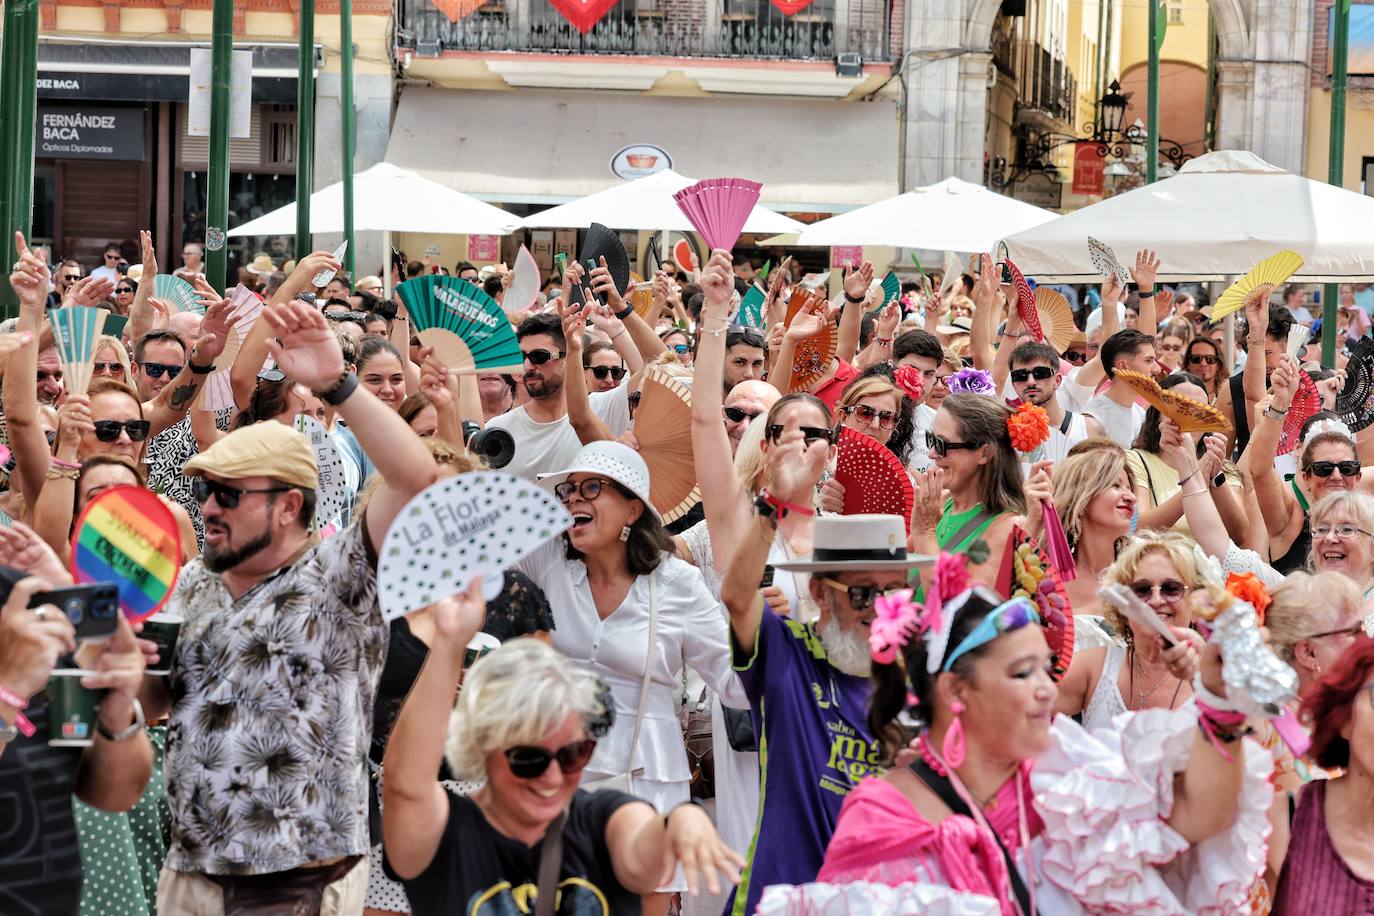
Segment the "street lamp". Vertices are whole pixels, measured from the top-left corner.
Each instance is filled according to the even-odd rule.
[[[1099,106],[1101,118],[1098,127],[1098,139],[1109,141],[1116,135],[1120,133],[1129,99],[1129,94],[1121,94],[1118,80],[1113,80],[1107,91],[1099,101]]]

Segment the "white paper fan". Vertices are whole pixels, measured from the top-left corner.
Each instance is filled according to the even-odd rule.
[[[1288,334],[1286,351],[1289,358],[1296,359],[1298,354],[1309,341],[1311,334],[1310,326],[1295,324],[1290,327]]]
[[[1131,276],[1128,270],[1122,265],[1112,249],[1106,244],[1089,236],[1088,241],[1088,247],[1090,258],[1095,267],[1104,278],[1115,274],[1123,290],[1127,288],[1131,281]]]
[[[231,369],[246,337],[263,310],[263,300],[241,283],[231,294],[231,306],[230,313],[231,329],[222,352],[213,363],[215,369],[206,379],[199,402],[200,409],[214,411],[226,410],[237,406],[233,393],[231,377]]]
[[[316,490],[316,506],[313,527],[318,530],[338,518],[345,506],[345,477],[342,459],[332,437],[315,418],[306,414],[298,414],[295,419],[295,429],[307,438],[315,454],[319,478],[319,483]]]
[[[541,286],[541,277],[538,265],[526,246],[522,245],[515,259],[511,284],[505,291],[502,301],[503,309],[508,315],[528,310],[534,306]]]
[[[942,299],[948,291],[954,288],[962,273],[961,264],[956,254],[950,251],[946,251],[941,282],[937,295]]]

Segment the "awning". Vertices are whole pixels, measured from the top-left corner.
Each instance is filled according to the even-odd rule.
[[[609,168],[618,151],[637,144],[650,144],[668,153],[673,170],[697,177],[736,176],[763,182],[761,203],[774,210],[796,212],[840,212],[897,194],[897,113],[892,101],[855,102],[769,97],[676,97],[604,92],[464,91],[410,86],[401,97],[385,160],[488,202],[558,205],[623,183]]]

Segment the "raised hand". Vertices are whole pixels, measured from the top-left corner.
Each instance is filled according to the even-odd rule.
[[[844,509],[845,487],[835,478],[831,477],[820,486],[820,508],[827,513],[838,514],[843,514]]]
[[[708,313],[713,317],[727,317],[734,289],[734,279],[730,252],[717,248],[712,253],[699,281],[703,291],[703,304],[702,313],[703,319]]]
[[[944,505],[948,495],[944,487],[944,471],[933,463],[925,472],[916,474],[912,518],[912,535],[919,533],[933,536],[944,511]]]
[[[143,270],[141,276],[144,281],[151,282],[158,272],[158,264],[150,230],[140,230],[139,236]]]
[[[54,551],[38,534],[25,524],[15,520],[10,527],[0,529],[0,565],[22,570],[32,575],[38,576],[54,587],[63,587],[71,584],[72,578],[61,560]]]
[[[87,277],[75,282],[68,290],[61,307],[81,306],[92,307],[98,307],[111,297],[115,288],[115,281],[105,277]]]
[[[1138,289],[1147,290],[1153,290],[1157,273],[1161,262],[1155,251],[1150,249],[1141,249],[1136,255],[1134,264],[1130,271],[1133,279]]]
[[[1180,477],[1186,477],[1197,465],[1195,446],[1191,438],[1181,432],[1175,423],[1167,417],[1162,417],[1160,421],[1160,455],[1169,466],[1180,473]]]
[[[32,333],[27,331],[13,332],[0,334],[0,361],[31,343],[34,338]]]
[[[215,300],[209,303],[201,323],[201,334],[193,349],[196,364],[202,366],[208,365],[218,358],[223,351],[232,330],[231,311],[232,305],[229,299],[222,299],[216,296]]]
[[[792,319],[785,332],[785,339],[798,342],[819,335],[831,320],[832,314],[829,304],[821,298],[809,297],[807,301]]]
[[[850,302],[861,300],[867,295],[874,276],[874,269],[871,261],[863,260],[858,267],[849,269],[845,274],[843,284],[846,296]]]
[[[1104,310],[1109,306],[1114,306],[1122,300],[1125,291],[1115,270],[1104,279],[1101,289],[1101,306]]]
[[[49,291],[50,271],[45,261],[33,253],[28,247],[22,232],[16,231],[15,242],[18,259],[15,263],[9,279],[18,297],[21,309],[41,314],[46,305]]]
[[[456,376],[452,376],[445,365],[434,356],[432,347],[426,347],[421,350],[422,355],[420,389],[439,413],[451,408],[455,400],[453,391],[449,386],[451,380],[456,380]]]
[[[1042,513],[1045,506],[1053,504],[1054,490],[1052,479],[1052,461],[1042,461],[1034,464],[1024,486],[1024,493],[1026,504],[1026,514],[1029,519]]]
[[[300,300],[294,300],[274,307],[265,308],[261,315],[275,337],[268,340],[268,350],[283,373],[314,391],[328,391],[336,385],[345,369],[342,353],[336,336],[321,311]]]
[[[1272,409],[1279,412],[1286,412],[1290,407],[1298,389],[1300,369],[1294,359],[1285,356],[1271,374]]]
[[[588,291],[584,291],[584,305],[577,306],[561,302],[559,310],[565,341],[565,363],[577,366],[581,366],[581,354],[583,350],[583,338],[585,331],[585,316],[592,300],[586,296]]]
[[[989,307],[994,304],[998,286],[999,279],[993,259],[990,254],[982,253],[979,259],[979,268],[974,287],[975,304],[979,307]]]
[[[769,477],[768,489],[777,498],[802,505],[812,505],[814,489],[829,458],[830,445],[820,439],[807,444],[800,428],[800,421],[793,415],[785,422],[783,431],[777,442],[771,444],[768,453]]]
[[[461,661],[469,641],[480,631],[485,619],[486,603],[482,595],[481,576],[476,576],[466,590],[450,597],[439,600],[428,608],[434,622],[437,635],[449,644],[448,648],[457,660]]]
[[[57,455],[65,459],[73,459],[78,452],[80,444],[84,435],[94,431],[93,419],[89,397],[82,395],[69,395],[58,411]]]
[[[599,296],[604,297],[604,303],[610,307],[613,312],[623,311],[624,301],[609,271],[605,258],[601,256],[598,266],[591,273],[590,281],[592,290]]]
[[[901,311],[898,299],[890,303],[879,313],[875,326],[875,336],[882,339],[889,340],[893,338],[897,327],[901,319]]]

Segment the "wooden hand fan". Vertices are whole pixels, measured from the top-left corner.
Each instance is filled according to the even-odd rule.
[[[526,246],[522,244],[516,257],[510,285],[506,290],[502,302],[502,307],[507,314],[513,314],[529,310],[534,307],[541,287],[541,275],[537,264]]]
[[[706,242],[709,250],[732,249],[740,237],[743,227],[760,195],[762,184],[740,178],[713,178],[702,180],[674,194],[674,201]]]
[[[880,514],[901,516],[909,534],[914,495],[914,489],[910,478],[900,461],[889,449],[870,436],[848,427],[841,427],[834,476],[845,489],[843,514]]]
[[[190,283],[181,278],[165,274],[158,274],[154,279],[153,296],[167,303],[179,312],[189,312],[204,314],[205,306]]]
[[[805,391],[827,372],[837,350],[838,336],[837,322],[831,318],[819,333],[800,342],[796,348],[788,392]],[[806,289],[796,289],[793,294],[787,308],[784,326],[789,326],[797,314],[812,300],[819,298]]]
[[[1337,395],[1334,409],[1344,424],[1354,432],[1358,432],[1374,424],[1374,340],[1367,337],[1362,337],[1349,346],[1350,358],[1345,368],[1345,382],[1341,392]]]
[[[1121,369],[1115,371],[1115,377],[1129,385],[1133,390],[1177,425],[1182,432],[1229,432],[1233,428],[1222,413],[1214,407],[1182,396],[1171,390],[1163,390],[1154,379],[1142,373]]]
[[[1045,337],[1036,308],[1036,297],[1023,274],[1009,258],[1004,262],[1013,279],[1013,283],[1017,296],[1016,309],[1023,323],[1031,335],[1038,341],[1043,341]]]
[[[1300,255],[1290,250],[1282,250],[1263,260],[1228,288],[1213,304],[1210,318],[1214,323],[1226,315],[1241,309],[1249,302],[1261,296],[1266,301],[1274,289],[1288,280],[1305,263]]]
[[[241,284],[231,293],[230,330],[223,351],[213,362],[214,370],[206,379],[199,403],[200,409],[216,412],[236,407],[231,380],[231,369],[246,337],[263,310],[263,300],[256,294]]]
[[[86,395],[92,378],[95,342],[102,334],[108,310],[81,306],[72,306],[47,311],[68,395]]]
[[[691,391],[678,380],[658,369],[648,368],[644,379],[639,405],[635,412],[633,430],[641,455],[649,469],[651,502],[661,515],[665,524],[673,522],[687,513],[701,498],[695,470],[691,434]]]
[[[434,347],[435,355],[449,370],[463,373],[492,372],[513,372],[523,369],[523,357],[514,330],[501,306],[475,285],[455,277],[439,275],[427,275],[400,283],[396,288],[423,345]]]
[[[1300,433],[1307,420],[1321,409],[1321,399],[1314,383],[1306,371],[1300,371],[1298,375],[1298,386],[1291,405],[1285,417],[1279,443],[1276,452],[1277,456],[1287,454],[1300,445]]]
[[[1057,353],[1062,354],[1071,344],[1077,331],[1073,319],[1072,310],[1065,296],[1054,290],[1040,285],[1034,292],[1035,306],[1039,321],[1045,338]]]
[[[638,273],[630,272],[629,277],[629,288],[625,296],[626,301],[631,305],[639,318],[647,323],[651,323],[650,318],[654,305],[654,294],[652,286],[652,282],[644,280]]]

